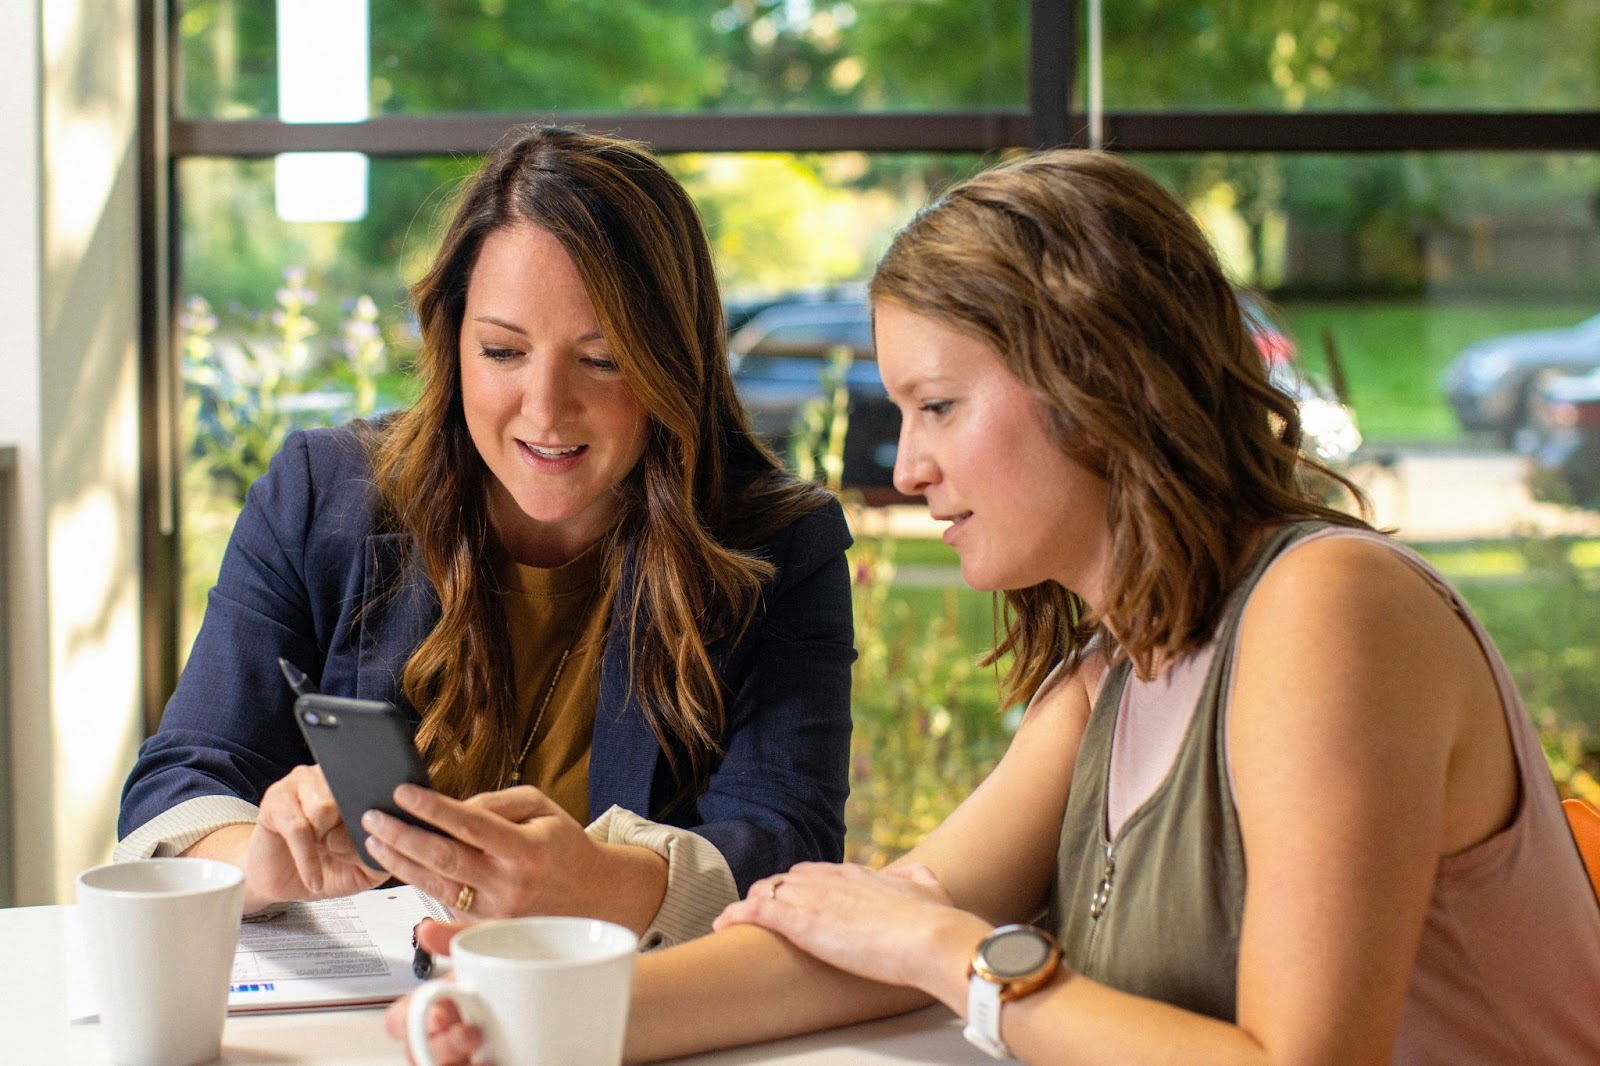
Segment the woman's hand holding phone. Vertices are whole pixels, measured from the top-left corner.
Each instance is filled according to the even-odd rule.
[[[472,887],[471,917],[486,918],[569,912],[574,883],[593,863],[595,844],[574,819],[536,788],[524,786],[480,794],[463,801],[404,785],[393,793],[398,808],[447,832],[453,839],[408,825],[384,812],[369,811],[363,821],[370,851],[398,876],[447,904],[455,904],[464,885]]]
[[[578,913],[614,921],[638,931],[647,927],[659,908],[666,884],[666,861],[646,848],[601,843],[588,836],[580,824],[536,787],[524,786],[480,794],[463,801],[409,785],[394,791],[399,809],[448,833],[449,837],[419,829],[378,811],[369,811],[363,820],[370,850],[397,876],[449,905],[461,898],[463,885],[472,888],[470,913],[473,918]]]
[[[244,863],[246,894],[249,899],[279,901],[332,898],[372,888],[388,880],[389,873],[362,865],[320,766],[299,766],[270,787],[263,796],[254,830],[248,843]]]

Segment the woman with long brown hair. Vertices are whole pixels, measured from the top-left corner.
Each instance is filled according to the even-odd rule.
[[[966,1037],[989,1054],[1043,1064],[1600,1062],[1600,1016],[1586,990],[1600,987],[1600,911],[1563,816],[1535,731],[1489,639],[1456,594],[1418,557],[1366,524],[1317,503],[1294,406],[1273,390],[1216,258],[1180,202],[1132,166],[1104,153],[1056,150],[998,168],[953,188],[894,240],[871,285],[881,377],[903,416],[895,478],[902,492],[925,496],[972,587],[1005,592],[1013,682],[1031,701],[1007,753],[988,779],[916,849],[885,871],[812,862],[758,882],[718,919],[719,933],[639,961],[627,1056],[647,1060],[870,1018],[939,1000],[966,1020]],[[480,1036],[442,1010],[433,1013],[434,1046],[452,1058],[472,1053]],[[424,925],[423,942],[442,950],[451,929]]]
[[[145,743],[124,792],[119,856],[183,853],[225,858],[245,867],[247,907],[348,893],[395,875],[476,916],[572,912],[619,920],[657,943],[691,937],[755,879],[804,859],[841,857],[849,728],[850,607],[843,514],[821,488],[794,480],[752,436],[732,388],[713,266],[700,219],[682,187],[637,143],[545,126],[524,131],[493,152],[462,193],[431,269],[412,289],[422,337],[418,402],[381,422],[293,435],[248,495],[192,654],[158,732]],[[386,870],[362,866],[295,727],[278,657],[303,667],[326,693],[388,699],[411,711],[436,792],[402,789],[397,802],[450,837],[373,815],[371,850]]]

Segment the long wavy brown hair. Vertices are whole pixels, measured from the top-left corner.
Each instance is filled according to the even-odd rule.
[[[986,662],[1016,653],[1006,683],[1009,701],[1033,692],[1058,660],[1075,665],[1097,633],[1143,675],[1207,640],[1261,530],[1297,518],[1365,526],[1364,522],[1318,501],[1309,474],[1334,479],[1367,514],[1367,503],[1352,483],[1300,453],[1301,425],[1295,400],[1272,386],[1237,299],[1207,240],[1180,201],[1133,166],[1101,151],[1052,150],[997,167],[954,187],[917,216],[892,242],[871,282],[871,298],[945,321],[989,344],[1036,399],[1059,448],[1109,483],[1110,558],[1105,603],[1097,618],[1080,598],[1054,582],[1004,593],[1003,634]]]
[[[421,332],[420,396],[414,405],[369,436],[368,446],[388,523],[411,537],[416,561],[439,595],[441,617],[402,669],[401,691],[422,716],[417,738],[437,788],[462,797],[503,781],[517,750],[509,648],[495,573],[498,547],[486,504],[489,475],[468,434],[461,401],[459,339],[470,277],[486,236],[504,227],[530,222],[557,237],[582,278],[614,357],[649,419],[645,454],[620,487],[622,516],[612,535],[602,595],[615,595],[629,554],[634,576],[616,602],[611,625],[625,627],[631,653],[629,680],[678,779],[680,796],[702,791],[723,739],[725,695],[706,650],[709,642],[736,635],[750,621],[771,566],[749,551],[772,532],[827,502],[825,491],[791,477],[753,436],[735,394],[726,356],[724,319],[709,246],[698,213],[681,185],[638,143],[565,128],[535,127],[514,130],[461,189],[432,266],[411,290]]]

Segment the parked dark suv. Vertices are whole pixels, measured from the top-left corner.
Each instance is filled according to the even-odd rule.
[[[852,353],[846,380],[852,408],[844,447],[843,486],[862,489],[871,501],[900,499],[891,487],[900,423],[898,410],[889,402],[873,356],[870,311],[864,298],[776,304],[754,315],[730,337],[729,348],[735,386],[754,427],[780,455],[786,455],[790,432],[804,403],[821,395],[820,377],[832,352],[841,347]],[[1306,451],[1325,464],[1342,465],[1362,442],[1351,411],[1325,384],[1302,373],[1294,359],[1294,343],[1270,321],[1257,301],[1247,295],[1240,297],[1250,332],[1269,369],[1271,383],[1298,401],[1301,413]]]
[[[780,304],[759,312],[730,337],[729,348],[735,386],[755,429],[780,455],[786,455],[790,432],[804,403],[821,396],[821,375],[833,351],[843,346],[853,356],[845,378],[852,408],[844,447],[843,486],[882,490],[891,488],[900,421],[898,411],[888,399],[874,359],[869,308],[864,299]]]

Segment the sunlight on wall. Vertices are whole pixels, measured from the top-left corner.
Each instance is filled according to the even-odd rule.
[[[75,874],[109,856],[119,794],[139,733],[138,340],[137,24],[135,0],[53,0],[41,6],[38,171],[41,184],[36,261],[23,251],[19,270],[40,270],[41,337],[35,350],[17,353],[16,380],[37,382],[35,440],[37,494],[20,500],[18,522],[37,532],[37,550],[17,564],[39,581],[31,599],[19,602],[17,621],[36,643],[17,650],[16,670],[30,688],[12,711],[21,823],[16,859],[18,903],[71,902]]]
[[[107,540],[136,537],[136,531],[125,524],[129,516],[110,490],[95,486],[75,500],[52,508],[48,532],[49,578],[55,611],[51,623],[51,657],[54,664],[54,752],[58,823],[76,831],[60,834],[58,860],[58,898],[71,899],[70,879],[76,871],[108,860],[115,837],[115,814],[130,747],[137,743],[137,716],[130,716],[127,679],[138,671],[137,585],[117,572]]]
[[[52,245],[52,269],[73,264],[88,246],[100,224],[118,172],[118,153],[126,141],[100,119],[80,116],[53,123],[57,127],[46,134],[61,146],[55,157],[64,163],[53,168],[47,179],[53,192],[51,222],[56,240]]]
[[[115,820],[120,791],[140,729],[135,687],[129,683],[139,675],[138,584],[129,570],[138,553],[137,509],[130,506],[126,494],[136,481],[136,457],[125,446],[135,438],[136,390],[130,349],[122,363],[126,370],[110,381],[96,440],[78,440],[78,446],[97,455],[85,465],[96,471],[83,489],[52,504],[46,526],[47,585],[50,590],[49,641],[53,707],[53,771],[57,808],[56,898],[71,900],[71,880],[78,870],[106,861],[115,840]]]
[[[51,77],[53,105],[44,109],[42,134],[51,149],[46,160],[51,230],[48,264],[51,270],[70,268],[89,245],[106,212],[132,132],[131,116],[120,92],[135,83],[133,50],[96,49],[92,57],[86,54],[93,46],[95,28],[116,22],[132,10],[128,0],[89,0],[79,3],[55,1],[42,6],[43,66]]]

